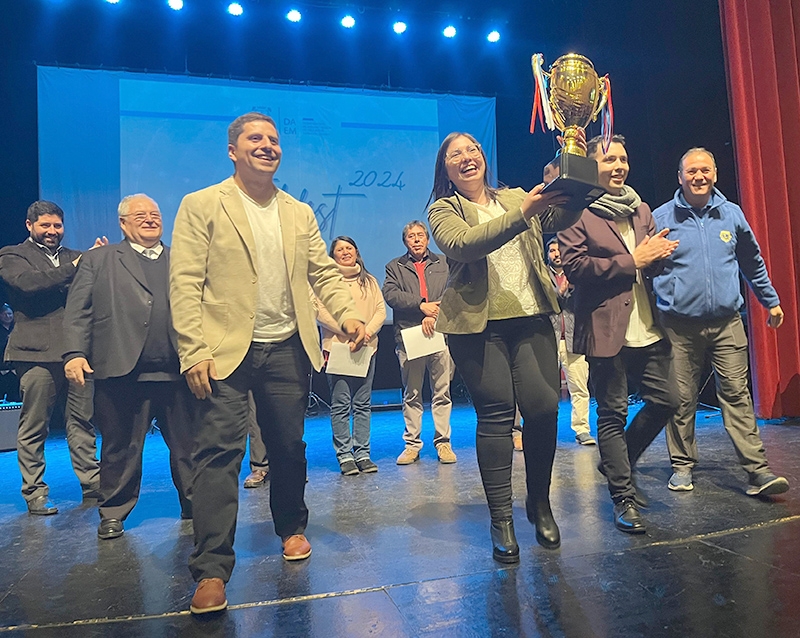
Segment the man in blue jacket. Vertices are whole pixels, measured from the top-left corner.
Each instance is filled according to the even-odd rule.
[[[670,228],[670,238],[680,240],[678,247],[664,262],[664,268],[654,280],[654,290],[663,325],[673,345],[674,367],[680,394],[680,408],[667,427],[667,444],[674,472],[667,487],[675,492],[693,490],[692,472],[698,460],[695,432],[695,416],[700,378],[705,357],[709,355],[716,378],[717,392],[725,427],[732,441],[741,464],[749,477],[748,496],[763,496],[784,493],[789,487],[787,480],[773,474],[769,468],[755,418],[752,399],[748,387],[748,364],[747,341],[739,310],[744,302],[740,289],[739,272],[743,275],[761,304],[769,309],[768,325],[773,328],[780,327],[784,316],[777,293],[771,283],[757,241],[740,207],[730,202],[715,187],[717,172],[713,154],[702,148],[692,148],[681,157],[678,174],[680,186],[673,199],[652,212],[658,229]]]

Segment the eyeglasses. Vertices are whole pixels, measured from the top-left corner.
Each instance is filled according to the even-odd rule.
[[[472,144],[462,149],[458,149],[451,152],[446,155],[447,162],[455,163],[461,160],[464,155],[471,158],[478,157],[481,153],[481,148],[479,144]]]
[[[159,211],[150,211],[148,212],[140,212],[128,215],[123,216],[122,218],[129,217],[137,224],[141,224],[150,219],[157,221],[161,220],[161,215]]]

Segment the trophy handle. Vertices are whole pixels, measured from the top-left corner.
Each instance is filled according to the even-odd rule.
[[[591,121],[596,121],[597,117],[605,106],[608,100],[609,94],[608,90],[611,86],[602,78],[598,77],[597,81],[598,85],[597,90],[599,95],[599,99],[596,107],[592,115]]]

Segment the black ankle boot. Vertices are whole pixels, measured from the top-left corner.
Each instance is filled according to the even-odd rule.
[[[491,536],[493,544],[493,559],[501,563],[510,564],[519,563],[519,547],[515,535],[513,524],[513,520],[493,521],[490,528]]]
[[[559,529],[554,519],[548,499],[542,499],[536,502],[529,496],[526,501],[526,511],[528,520],[536,527],[536,538],[538,543],[545,548],[550,549],[555,549],[559,547],[561,542]]]

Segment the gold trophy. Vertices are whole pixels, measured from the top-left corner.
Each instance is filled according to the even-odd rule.
[[[534,54],[531,61],[536,84],[531,129],[533,133],[537,111],[541,124],[550,130],[559,129],[562,133],[564,144],[559,154],[560,176],[549,184],[545,190],[563,192],[570,195],[570,201],[564,207],[571,210],[583,209],[606,191],[597,183],[597,163],[588,157],[576,141],[579,128],[584,128],[606,108],[603,120],[604,139],[610,141],[613,122],[613,110],[610,103],[610,83],[607,77],[599,77],[591,61],[583,55],[571,53],[558,58],[551,66],[549,72],[543,71],[543,54]]]

